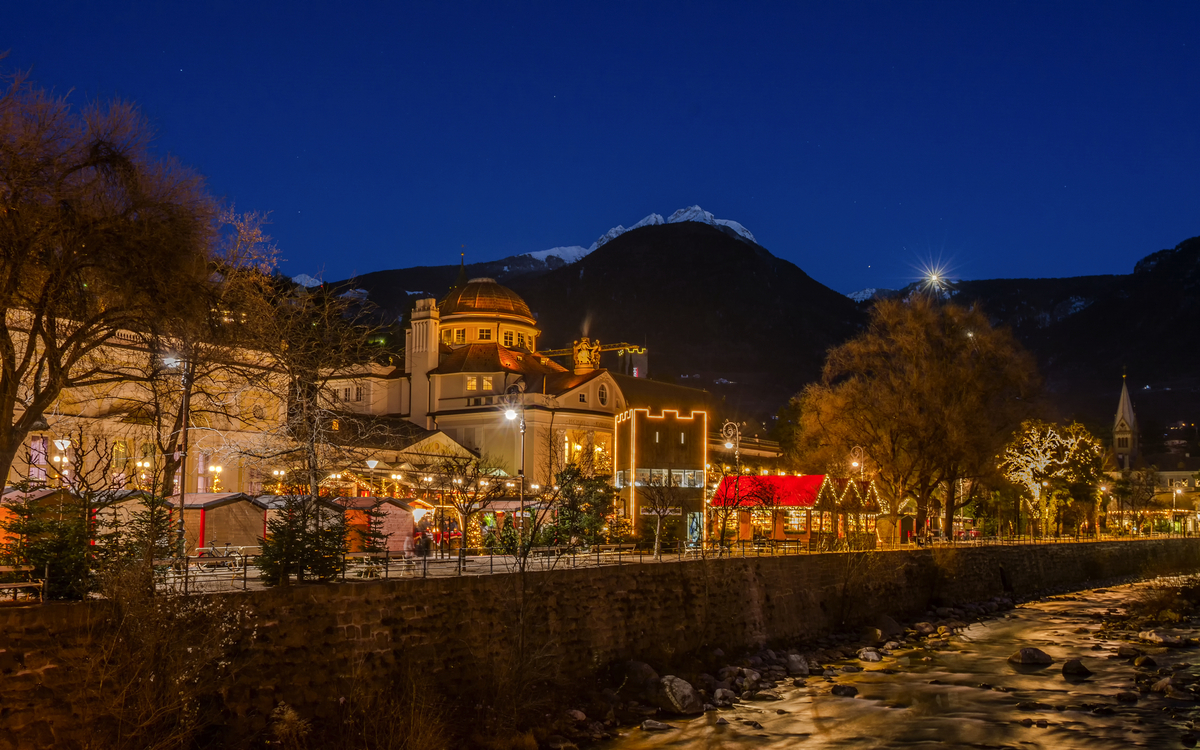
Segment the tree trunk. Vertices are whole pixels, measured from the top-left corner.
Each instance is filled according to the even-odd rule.
[[[953,477],[947,480],[948,485],[944,505],[944,532],[947,540],[954,539],[954,520],[957,501],[957,480]]]

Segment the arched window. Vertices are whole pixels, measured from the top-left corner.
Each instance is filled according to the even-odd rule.
[[[605,406],[607,405],[608,397],[607,389],[605,384],[600,384],[598,390],[598,400],[600,405]]]

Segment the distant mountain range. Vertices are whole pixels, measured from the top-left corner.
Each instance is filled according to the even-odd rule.
[[[744,226],[693,206],[664,218],[653,213],[629,228],[613,227],[589,247],[561,247],[465,266],[468,277],[489,276],[521,293],[538,316],[542,349],[566,347],[583,334],[608,342],[624,341],[649,347],[651,376],[714,391],[733,410],[766,417],[819,374],[826,350],[860,331],[874,299],[911,293],[915,287],[898,290],[865,290],[850,297],[823,286],[793,264],[769,253]],[[1127,369],[1139,414],[1161,421],[1197,417],[1200,401],[1200,237],[1143,258],[1131,274],[1050,279],[1000,279],[956,282],[951,293],[959,303],[980,304],[996,324],[1007,325],[1038,357],[1051,399],[1068,415],[1081,415],[1102,428],[1115,408],[1123,367]],[[376,271],[342,283],[364,290],[386,316],[406,316],[418,297],[442,297],[458,277],[457,265]]]

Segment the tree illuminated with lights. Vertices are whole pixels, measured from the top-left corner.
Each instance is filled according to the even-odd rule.
[[[1061,524],[1065,515],[1074,516],[1084,515],[1090,521],[1094,519],[1097,483],[1101,474],[1104,451],[1102,444],[1080,423],[1072,423],[1064,427],[1039,420],[1026,420],[1005,448],[999,465],[1007,478],[1025,490],[1027,510],[1034,522],[1045,531],[1047,521],[1056,517]]]

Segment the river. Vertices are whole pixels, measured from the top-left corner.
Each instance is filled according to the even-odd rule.
[[[621,730],[621,736],[599,745],[607,750],[647,750],[665,748],[928,748],[939,747],[1085,749],[1141,747],[1172,748],[1188,746],[1198,703],[1138,690],[1137,676],[1146,681],[1174,674],[1184,694],[1199,669],[1189,663],[1200,658],[1195,648],[1169,648],[1129,642],[1137,633],[1120,634],[1101,627],[1102,617],[1110,608],[1119,614],[1128,602],[1149,590],[1145,582],[1023,604],[993,619],[975,623],[955,634],[942,649],[911,648],[915,639],[873,664],[850,659],[824,665],[838,672],[832,679],[813,674],[798,688],[789,679],[778,684],[776,702],[743,702],[693,718],[655,717],[675,728],[657,733],[636,727]],[[1046,667],[1015,666],[1006,661],[1016,650],[1032,645],[1055,659]],[[1157,666],[1135,668],[1130,659],[1117,657],[1117,647],[1134,645],[1152,658]],[[1095,674],[1084,679],[1063,677],[1062,666],[1067,659],[1079,659]],[[829,691],[836,684],[855,686],[857,697],[838,697]],[[1194,626],[1159,631],[1194,638]],[[1117,693],[1137,693],[1137,702],[1118,702]],[[855,665],[864,671],[843,674],[840,666]]]

